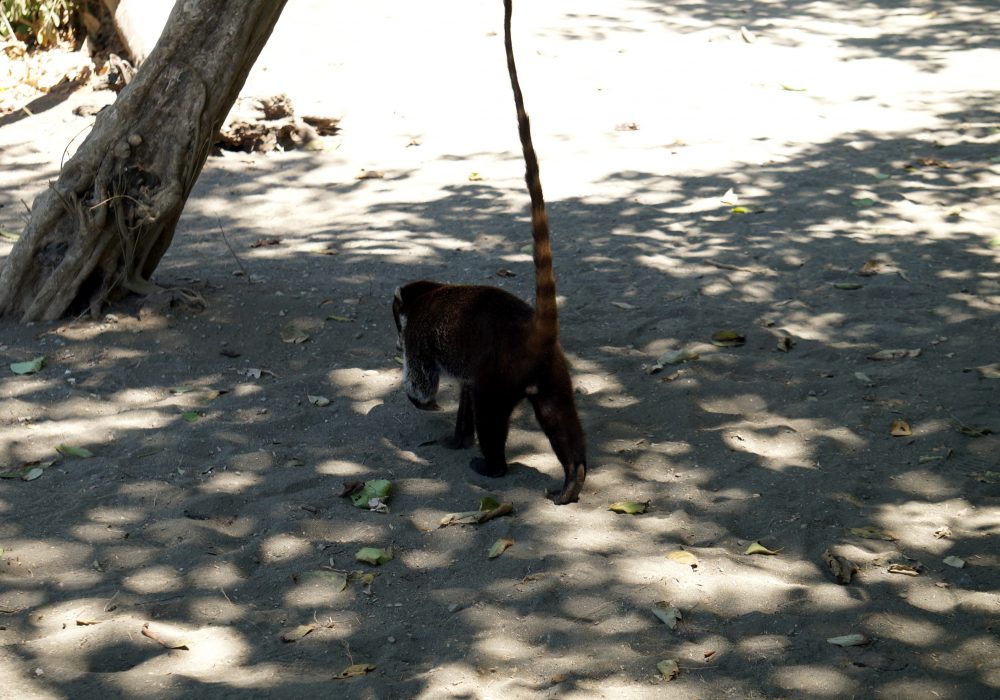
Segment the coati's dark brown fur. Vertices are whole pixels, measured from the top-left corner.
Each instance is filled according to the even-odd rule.
[[[560,505],[576,501],[586,477],[585,437],[576,410],[569,367],[558,340],[558,317],[548,222],[540,182],[538,163],[531,141],[530,127],[516,73],[511,36],[512,1],[505,0],[505,47],[526,169],[525,178],[530,196],[536,288],[534,309],[516,296],[495,287],[444,284],[430,281],[417,281],[396,289],[393,311],[404,354],[404,388],[411,402],[420,409],[434,410],[441,371],[461,381],[461,391],[454,435],[445,444],[460,449],[477,436],[483,456],[472,459],[470,467],[479,474],[496,478],[507,473],[505,447],[512,410],[525,397],[531,402],[537,419],[566,473],[563,486],[555,499]]]

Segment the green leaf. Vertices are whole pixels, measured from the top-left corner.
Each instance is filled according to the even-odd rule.
[[[498,557],[511,546],[513,545],[514,541],[511,537],[505,537],[504,538],[498,539],[491,547],[488,553],[488,558],[493,559]]]
[[[496,509],[501,505],[496,499],[491,496],[486,496],[481,499],[479,505],[479,511],[491,511]]]
[[[864,208],[872,206],[876,203],[875,199],[869,197],[865,197],[852,200],[853,206],[857,208]]]
[[[31,481],[41,477],[45,470],[39,467],[34,467],[30,469],[21,477],[23,481]]]
[[[44,366],[46,360],[45,356],[39,356],[29,361],[13,363],[10,364],[10,368],[13,373],[20,375],[34,374],[40,371]]]
[[[795,92],[806,92],[808,88],[792,86],[787,84],[781,83],[780,85],[782,90],[786,91]]]
[[[16,241],[20,238],[20,234],[4,230],[0,230],[0,238],[12,241]]]
[[[751,214],[752,210],[742,206],[735,206],[730,209],[732,214],[740,215],[747,214]]]
[[[616,513],[633,515],[646,513],[649,505],[649,501],[643,502],[617,502],[610,505],[608,509]]]
[[[367,547],[360,550],[356,553],[356,560],[373,565],[380,565],[392,560],[393,557],[390,551],[382,548]]]
[[[93,453],[85,448],[70,446],[63,444],[55,446],[56,451],[65,456],[85,459],[93,457]]]
[[[172,387],[169,391],[173,394],[184,394],[192,392],[196,390],[196,387],[188,385],[182,385],[180,386]]]
[[[196,422],[198,420],[202,417],[201,413],[197,411],[188,411],[181,414],[182,418],[186,421],[190,423]]]
[[[355,492],[351,496],[352,502],[354,506],[359,508],[368,509],[370,502],[374,499],[378,499],[385,503],[390,499],[392,492],[392,485],[390,481],[386,480],[370,480],[365,482],[361,489]]]
[[[864,634],[851,634],[827,639],[828,643],[842,647],[867,645],[871,641]]]
[[[353,322],[352,318],[336,315],[329,315],[324,319],[329,321],[346,322]]]

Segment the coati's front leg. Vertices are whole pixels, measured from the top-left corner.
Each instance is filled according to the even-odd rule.
[[[472,458],[469,467],[478,474],[489,477],[503,477],[507,471],[507,465],[505,457],[505,446],[509,430],[510,417],[517,402],[515,398],[506,395],[503,389],[495,387],[487,388],[478,385],[473,388],[473,410],[476,434],[483,457]]]
[[[473,391],[470,383],[464,382],[462,384],[454,434],[441,440],[441,445],[449,449],[462,449],[470,446],[474,440],[475,430],[473,400]]]

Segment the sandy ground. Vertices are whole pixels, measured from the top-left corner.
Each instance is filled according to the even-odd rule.
[[[592,467],[580,503],[558,508],[543,496],[562,475],[529,411],[518,411],[508,446],[511,474],[493,482],[470,473],[468,457],[426,442],[449,431],[455,387],[445,387],[446,413],[420,414],[402,396],[389,304],[394,286],[421,277],[499,285],[531,299],[526,197],[501,44],[500,2],[291,2],[245,93],[288,92],[300,113],[341,116],[343,131],[323,151],[210,157],[155,280],[174,293],[114,308],[103,319],[0,327],[0,467],[42,461],[38,479],[0,479],[0,696],[23,698],[117,697],[570,698],[983,698],[1000,696],[1000,379],[1000,230],[1000,17],[993,2],[522,2],[515,19],[517,50],[553,225],[564,345],[572,361]],[[73,108],[109,102],[114,94],[82,89],[0,118],[0,230],[20,231],[24,211],[92,123]],[[343,481],[377,478],[394,483],[389,514],[364,511],[337,496]],[[474,510],[486,494],[514,504],[515,513],[478,526],[436,527],[447,513]],[[858,566],[851,584],[839,585],[823,558],[828,549]],[[376,568],[354,560],[366,546],[391,548],[394,559]],[[649,501],[649,512],[631,517],[607,510],[616,501]],[[699,358],[651,373],[659,357],[683,349]],[[746,336],[741,347],[715,347],[712,334],[729,328]],[[7,365],[45,355],[41,373],[15,376]],[[652,614],[658,601],[681,614],[674,630]],[[57,445],[87,448],[91,459],[58,455]],[[503,536],[515,543],[495,560],[486,551]],[[862,634],[866,645],[840,647],[828,639]],[[337,679],[351,664],[372,664],[366,675]],[[668,682],[656,667],[670,658],[680,671]],[[778,553],[745,555],[754,541]],[[683,549],[698,565],[667,557]]]

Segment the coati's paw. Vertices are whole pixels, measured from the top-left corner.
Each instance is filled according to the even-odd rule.
[[[484,458],[480,457],[476,457],[471,460],[469,465],[472,470],[481,475],[492,478],[496,478],[504,476],[507,472],[507,467],[504,465],[497,469],[491,469]]]
[[[459,438],[453,434],[450,434],[438,440],[437,443],[448,449],[457,450],[464,449],[472,446],[474,442],[474,436],[470,435],[462,438]]]
[[[436,411],[441,410],[435,399],[432,399],[426,402],[422,402],[411,396],[407,395],[407,397],[416,408],[427,411]]]

